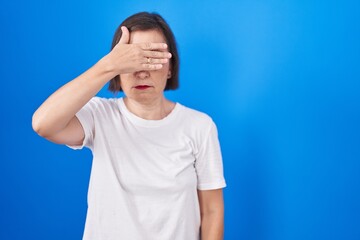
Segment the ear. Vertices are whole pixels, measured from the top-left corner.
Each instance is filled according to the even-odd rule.
[[[169,70],[167,75],[167,79],[170,79],[172,76],[171,71]]]

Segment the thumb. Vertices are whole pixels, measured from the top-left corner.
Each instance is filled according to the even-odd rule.
[[[122,33],[122,35],[119,41],[120,44],[125,44],[129,43],[129,36],[130,38],[129,30],[124,26],[121,27]]]

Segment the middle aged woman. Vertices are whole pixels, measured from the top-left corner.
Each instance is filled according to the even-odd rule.
[[[164,90],[174,89],[178,88],[178,77],[179,59],[174,36],[165,20],[156,13],[142,12],[129,17],[120,25],[115,34],[111,52],[102,58],[93,66],[82,74],[60,88],[41,105],[33,115],[33,128],[41,136],[53,142],[66,145],[74,149],[90,148],[93,154],[93,160],[88,195],[88,209],[83,239],[88,240],[143,239],[172,240],[219,240],[223,238],[224,211],[222,190],[226,185],[223,173],[222,160],[216,125],[208,115],[164,98]],[[112,92],[123,91],[126,97],[106,99],[94,96],[110,81],[109,88]]]

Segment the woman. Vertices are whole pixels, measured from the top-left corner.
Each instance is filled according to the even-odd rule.
[[[166,99],[163,90],[177,89],[179,61],[174,37],[169,27],[163,18],[157,14],[142,12],[129,17],[118,28],[113,39],[112,50],[92,67],[76,78],[63,86],[50,96],[33,115],[33,128],[41,136],[53,142],[66,145],[74,149],[80,149],[85,146],[92,150],[93,160],[88,195],[88,209],[83,239],[90,240],[146,239],[169,240],[222,239],[224,211],[222,190],[226,185],[223,175],[223,167],[216,126],[209,116],[205,114]],[[114,92],[123,91],[126,97],[108,99],[95,96],[109,80],[109,90]]]

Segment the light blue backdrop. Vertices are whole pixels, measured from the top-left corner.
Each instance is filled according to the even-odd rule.
[[[228,185],[224,190],[225,206],[225,239],[270,240],[302,240],[337,239],[360,240],[360,1],[279,1],[242,0],[236,1],[113,1],[109,0],[95,1],[29,1],[21,0],[0,2],[1,95],[0,156],[0,239],[9,240],[27,239],[46,240],[81,239],[86,213],[86,196],[91,164],[91,151],[74,151],[63,146],[53,144],[37,136],[31,128],[31,118],[34,111],[52,92],[84,71],[108,52],[114,30],[125,17],[140,11],[157,11],[165,17],[175,32],[181,55],[181,88],[177,91],[168,93],[168,98],[208,113],[217,123],[223,152],[225,177]],[[104,89],[98,95],[106,97],[114,96]]]

